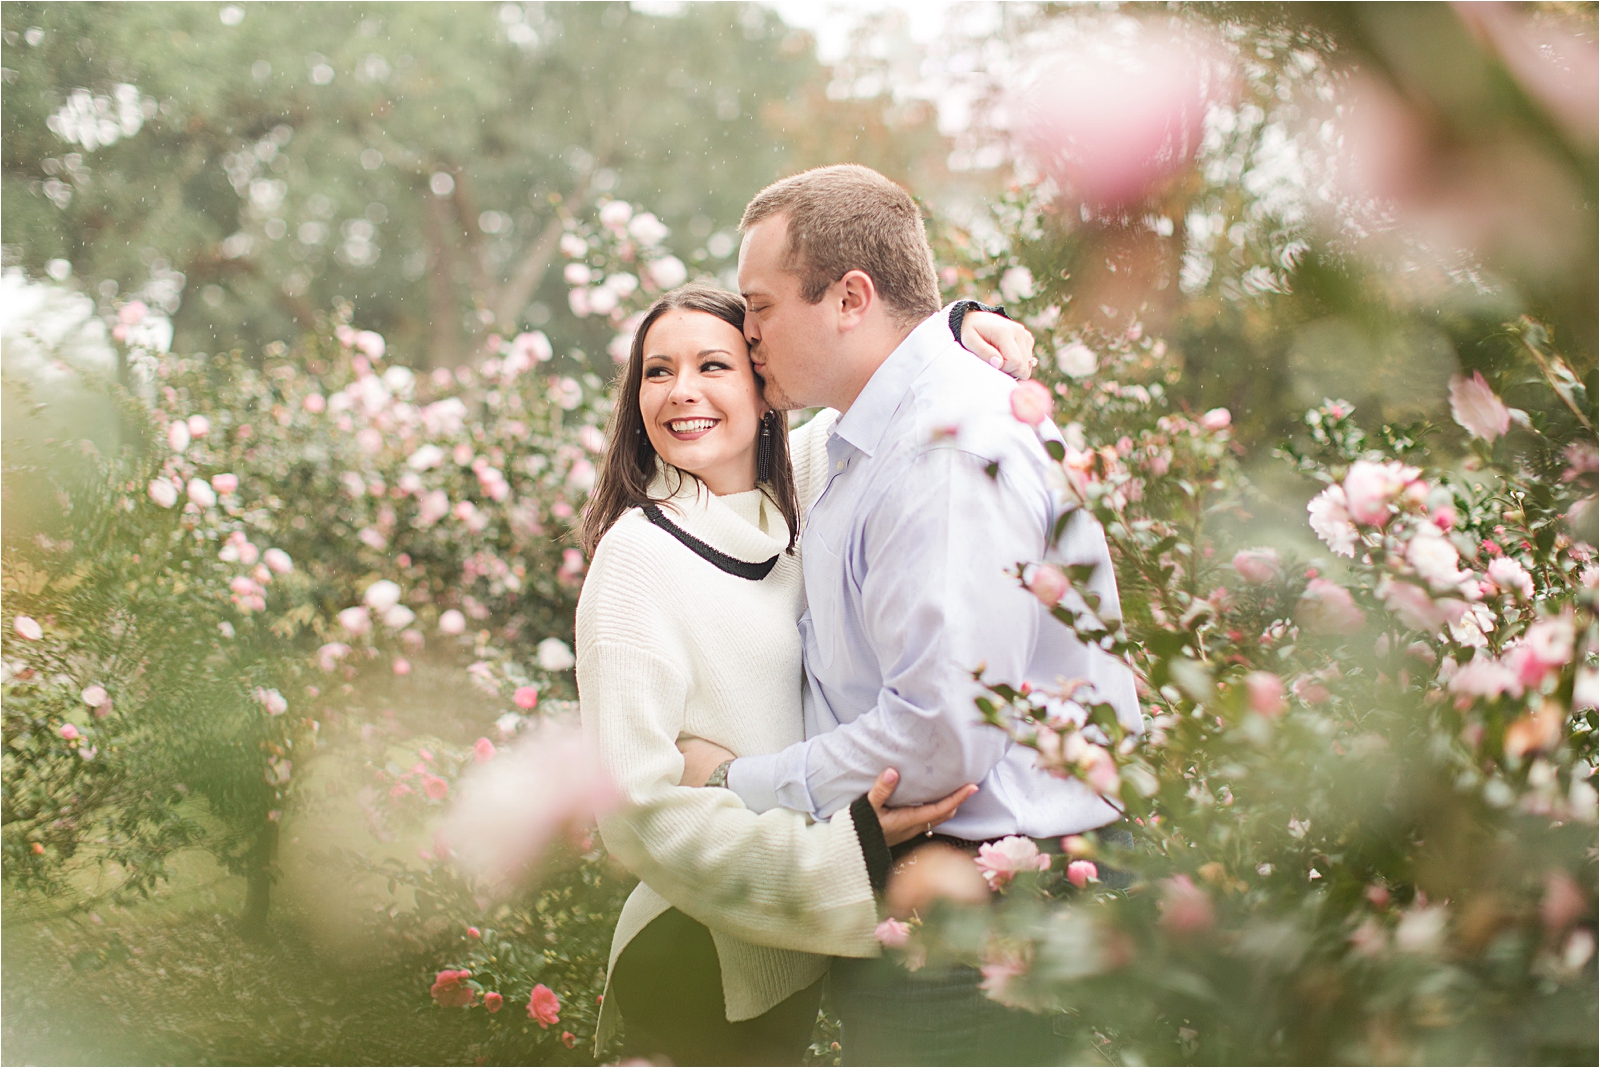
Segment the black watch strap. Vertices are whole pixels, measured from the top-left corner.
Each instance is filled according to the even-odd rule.
[[[965,317],[969,312],[974,310],[994,313],[1006,318],[1011,319],[1002,305],[989,306],[975,300],[965,299],[956,302],[951,309],[949,317],[949,323],[951,331],[956,341],[960,344],[963,324]]]

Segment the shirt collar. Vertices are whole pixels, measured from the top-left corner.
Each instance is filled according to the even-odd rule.
[[[880,365],[847,411],[838,420],[831,434],[870,457],[878,447],[892,419],[913,382],[927,364],[943,347],[954,344],[945,314],[941,311],[920,323]]]

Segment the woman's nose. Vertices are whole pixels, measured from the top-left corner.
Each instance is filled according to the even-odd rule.
[[[673,386],[669,394],[669,401],[675,404],[694,404],[701,398],[701,394],[693,375],[680,375],[675,378]]]

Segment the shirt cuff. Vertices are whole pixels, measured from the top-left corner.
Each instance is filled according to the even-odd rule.
[[[850,805],[850,813],[869,878],[869,883],[875,895],[881,898],[885,891],[892,858],[876,813],[865,794]]]
[[[727,771],[727,788],[736,794],[749,810],[759,814],[782,806],[777,798],[777,754],[736,758]]]

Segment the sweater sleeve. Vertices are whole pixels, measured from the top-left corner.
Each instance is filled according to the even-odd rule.
[[[684,765],[677,744],[690,682],[667,643],[652,640],[647,624],[627,624],[595,599],[610,590],[632,589],[628,615],[634,620],[661,618],[651,605],[639,603],[639,585],[605,573],[621,561],[599,553],[584,586],[588,610],[580,612],[577,676],[585,736],[625,798],[622,809],[601,821],[600,830],[607,847],[620,862],[673,905],[704,924],[755,944],[816,953],[856,957],[876,955],[877,909],[868,867],[852,814],[845,810],[827,822],[811,823],[797,813],[779,808],[757,816],[729,790],[678,786]]]
[[[789,438],[791,462],[794,472],[797,498],[804,514],[826,486],[828,470],[827,442],[838,419],[838,413],[832,409],[824,409],[811,419],[790,431]]]

